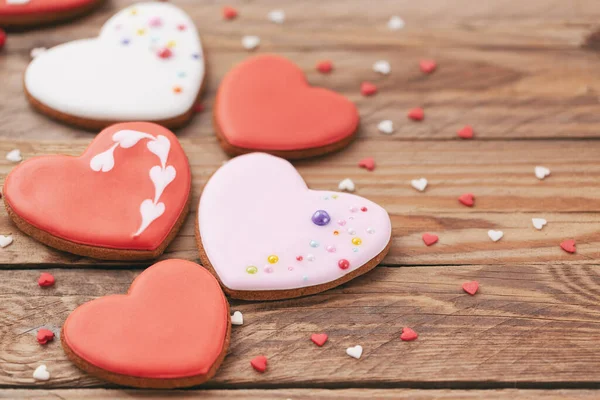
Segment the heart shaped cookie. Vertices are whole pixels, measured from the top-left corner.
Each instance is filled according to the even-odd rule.
[[[328,89],[311,87],[307,82],[302,70],[290,61],[282,57],[271,55],[263,55],[248,59],[231,70],[222,81],[218,90],[214,114],[215,129],[223,147],[229,153],[235,155],[256,151],[263,151],[289,159],[309,157],[323,154],[340,149],[353,139],[359,120],[358,112],[354,104],[343,96]]]
[[[121,11],[106,22],[97,38],[72,41],[52,48],[35,57],[25,72],[25,88],[29,99],[34,107],[54,118],[89,129],[101,129],[115,122],[126,121],[155,121],[164,126],[173,127],[182,125],[190,119],[193,113],[193,108],[202,86],[205,69],[202,49],[199,37],[193,22],[188,15],[171,3],[157,2],[135,4]]]
[[[320,292],[344,283],[374,268],[388,252],[391,238],[391,223],[387,212],[380,206],[366,199],[352,194],[310,190],[293,166],[285,160],[263,153],[252,153],[232,159],[219,169],[206,184],[199,205],[197,225],[197,240],[203,265],[211,269],[229,295],[235,298],[253,300],[269,300],[296,297]]]
[[[2,0],[0,3],[0,27],[20,28],[40,25],[57,22],[77,17],[88,12],[101,3],[104,0],[54,0],[50,1],[46,0]]]
[[[155,124],[141,122],[117,124],[101,131],[80,158],[61,155],[35,157],[20,164],[7,177],[4,186],[4,200],[10,216],[21,230],[47,245],[76,254],[104,259],[130,260],[154,258],[161,254],[179,229],[187,213],[191,182],[191,174],[187,158],[176,137],[167,129]]]
[[[148,268],[135,279],[126,295],[113,295],[100,298],[81,305],[69,315],[62,329],[61,340],[67,356],[79,367],[89,373],[102,379],[119,384],[147,388],[169,388],[193,386],[206,381],[214,375],[224,358],[229,344],[230,329],[228,304],[217,282],[206,269],[192,262],[174,259],[160,262]]]

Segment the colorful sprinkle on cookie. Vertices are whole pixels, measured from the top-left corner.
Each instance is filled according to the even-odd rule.
[[[462,288],[464,291],[472,296],[476,294],[478,290],[480,284],[476,281],[469,281],[471,282],[467,282],[463,283]]]

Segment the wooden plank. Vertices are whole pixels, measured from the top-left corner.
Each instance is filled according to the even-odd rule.
[[[210,114],[218,83],[231,66],[250,55],[240,47],[241,36],[255,33],[263,39],[257,53],[275,52],[289,57],[303,68],[312,84],[328,87],[344,93],[358,104],[362,117],[361,138],[383,139],[375,127],[380,120],[392,119],[398,127],[393,139],[456,139],[456,131],[466,124],[474,125],[479,139],[536,138],[597,138],[600,119],[597,109],[600,84],[597,73],[600,63],[593,46],[583,46],[600,18],[600,5],[593,1],[579,1],[576,7],[569,3],[552,0],[534,0],[522,4],[513,0],[487,2],[431,0],[426,9],[408,0],[380,0],[375,8],[367,2],[335,0],[324,3],[318,0],[286,4],[287,21],[282,26],[267,22],[266,13],[275,7],[282,7],[280,2],[270,1],[248,4],[241,0],[228,2],[240,10],[240,17],[235,21],[226,22],[221,19],[221,3],[199,4],[192,0],[177,3],[187,10],[198,25],[207,51],[210,72],[205,99],[207,110],[179,133],[183,137],[213,137]],[[4,135],[33,139],[88,137],[89,133],[64,126],[34,113],[27,105],[22,88],[22,75],[30,60],[29,53],[33,47],[50,47],[71,40],[95,36],[103,23],[117,10],[135,1],[111,1],[87,18],[50,29],[11,34],[5,50],[0,58],[0,78],[3,83],[0,101],[0,126]],[[427,114],[426,121],[419,124],[406,122],[406,110],[418,105],[425,106]],[[440,66],[435,74],[425,77],[418,69],[419,59],[434,57]],[[365,99],[359,95],[359,84],[366,79],[375,82],[381,90],[377,96]],[[385,26],[391,14],[399,14],[407,21],[406,29],[391,33]],[[390,76],[380,76],[371,70],[372,63],[380,59],[389,60],[394,68]],[[313,67],[320,59],[332,59],[336,67],[334,73],[323,77]]]
[[[280,387],[347,388],[376,387],[459,388],[573,388],[579,386],[596,387],[600,381],[600,343],[597,339],[600,334],[600,265],[570,265],[554,263],[542,265],[515,264],[484,266],[390,268],[380,267],[348,284],[315,296],[285,301],[254,303],[232,301],[232,309],[244,313],[244,325],[233,327],[230,349],[223,365],[208,388],[275,388]],[[57,285],[45,290],[36,285],[37,270],[2,270],[0,284],[0,387],[75,388],[107,386],[103,383],[82,373],[67,360],[57,340],[42,348],[35,340],[36,329],[45,326],[57,332],[73,308],[95,297],[126,291],[136,272],[129,270],[91,270],[54,269]],[[249,365],[249,360],[260,353],[269,358],[269,371],[264,374],[255,373]],[[34,383],[31,375],[35,367],[45,362],[52,375],[51,381]],[[398,338],[404,325],[411,327],[421,335],[416,342],[403,342]],[[460,284],[470,280],[480,281],[480,292],[472,297],[462,292]],[[318,332],[329,333],[329,342],[320,349],[310,342],[309,335]],[[345,348],[361,343],[365,351],[359,361],[345,355]]]
[[[405,265],[490,264],[511,262],[586,261],[597,259],[600,254],[600,233],[597,228],[600,218],[600,185],[600,165],[597,158],[600,153],[600,142],[567,141],[551,142],[525,141],[504,143],[479,141],[465,142],[413,142],[409,144],[392,140],[382,143],[366,140],[330,157],[295,163],[311,189],[336,190],[338,182],[349,176],[356,182],[357,193],[384,206],[393,217],[393,245],[384,265]],[[182,141],[191,163],[193,176],[193,210],[182,230],[162,258],[197,259],[194,231],[195,208],[205,182],[226,158],[212,137]],[[52,265],[122,265],[83,258],[53,250],[22,234],[3,210],[0,214],[0,234],[13,234],[15,241],[8,247],[0,250],[0,267],[35,267],[39,264]],[[90,141],[83,139],[69,142],[31,142],[0,140],[0,155],[16,147],[21,149],[26,159],[41,154],[80,154]],[[368,155],[375,155],[378,168],[371,173],[357,167],[358,160]],[[558,247],[559,243],[566,238],[575,238],[578,244],[577,254],[567,254]],[[430,184],[424,193],[417,192],[409,184],[410,180],[423,176],[428,178]],[[551,168],[552,175],[542,182],[535,178],[533,169],[538,163]],[[476,207],[468,208],[458,203],[457,198],[466,191],[476,195]],[[425,247],[420,237],[425,231],[440,235],[440,242],[432,247]],[[489,229],[502,229],[506,236],[495,244],[486,236]],[[541,231],[536,231],[531,224],[531,217],[544,217],[549,224]],[[15,165],[0,158],[0,183]]]
[[[176,397],[180,399],[229,400],[247,399],[252,400],[274,400],[343,399],[347,400],[378,399],[443,400],[484,399],[493,400],[508,400],[517,398],[524,400],[536,399],[553,400],[561,400],[566,398],[580,400],[590,400],[597,399],[599,392],[592,390],[522,390],[514,389],[492,390],[425,390],[403,389],[343,389],[335,390],[313,389],[236,390],[221,390],[149,391],[121,389],[62,389],[52,390],[0,389],[0,398],[15,399],[28,399],[33,397],[38,400],[74,399],[79,400],[148,398],[157,398]]]

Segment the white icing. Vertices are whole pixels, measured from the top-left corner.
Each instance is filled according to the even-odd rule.
[[[31,96],[53,109],[67,114],[88,119],[120,121],[145,120],[159,120],[177,117],[185,113],[193,107],[204,77],[205,69],[201,44],[195,25],[188,15],[171,3],[157,2],[153,3],[139,3],[121,11],[106,22],[97,38],[77,40],[60,45],[50,49],[33,59],[25,73],[25,86]],[[160,58],[157,54],[159,50],[168,47],[169,42],[174,42],[170,58]],[[176,86],[182,89],[178,94],[175,90]]]
[[[162,135],[155,137],[147,133],[133,130],[121,130],[112,135],[112,139],[115,143],[107,150],[94,156],[90,161],[90,165],[91,169],[97,172],[108,172],[112,170],[115,164],[114,157],[114,152],[116,148],[120,147],[124,149],[130,148],[136,145],[140,140],[145,139],[149,140],[147,147],[151,153],[155,154],[159,159],[161,165],[154,166],[149,170],[149,175],[155,189],[154,198],[144,200],[140,207],[140,213],[142,218],[142,222],[139,228],[132,236],[139,236],[155,220],[163,214],[165,210],[165,204],[158,201],[165,189],[176,177],[176,169],[171,165],[167,165],[167,162],[170,149],[170,142],[168,138]]]
[[[6,4],[11,5],[19,5],[26,4],[30,2],[30,0],[6,0]]]

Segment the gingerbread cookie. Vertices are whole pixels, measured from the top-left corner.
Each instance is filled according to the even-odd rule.
[[[289,159],[296,159],[320,155],[344,148],[354,137],[359,123],[359,114],[354,104],[345,97],[328,89],[311,87],[301,69],[285,58],[272,55],[263,55],[248,59],[231,70],[222,81],[218,90],[214,114],[214,124],[217,135],[225,151],[232,155],[236,155],[257,151],[262,151]]]
[[[180,228],[188,211],[191,182],[191,174],[187,158],[175,135],[165,128],[151,123],[138,122],[114,125],[100,132],[81,157],[57,155],[32,158],[17,166],[6,178],[3,197],[10,216],[21,230],[45,244],[72,253],[101,259],[132,260],[154,258],[161,254]]]
[[[104,1],[102,0],[0,0],[0,27],[17,28],[36,26],[57,22],[74,18],[84,14],[90,11]]]
[[[197,223],[197,240],[203,265],[211,270],[219,280],[226,293],[235,298],[250,300],[270,300],[296,297],[320,292],[344,283],[374,268],[387,254],[391,241],[391,223],[387,212],[380,206],[366,199],[352,194],[310,190],[293,166],[285,160],[263,153],[252,153],[232,159],[219,169],[206,184],[200,200]]]
[[[122,10],[105,23],[98,37],[73,41],[54,47],[34,58],[25,72],[25,88],[28,99],[35,108],[56,119],[88,129],[101,129],[115,122],[128,121],[153,121],[170,128],[182,126],[190,119],[204,81],[205,67],[200,39],[193,22],[188,15],[171,3],[141,3]]]
[[[209,380],[216,372],[224,358],[229,344],[230,330],[229,306],[217,282],[206,269],[189,261],[175,259],[160,262],[148,268],[135,279],[126,295],[112,295],[91,301],[80,306],[69,315],[62,329],[61,342],[68,357],[80,368],[92,375],[117,384],[145,388],[172,388],[193,386]]]

